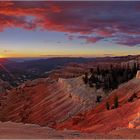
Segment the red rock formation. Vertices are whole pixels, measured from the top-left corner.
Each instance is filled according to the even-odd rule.
[[[136,78],[139,78],[140,80],[140,71],[137,71]]]
[[[92,102],[89,102],[92,95],[92,93],[90,92],[86,94],[85,88],[83,93],[87,95],[85,97],[81,92],[81,96],[77,94],[76,93],[74,88],[81,86],[81,85],[76,84],[76,82],[71,80],[68,82],[60,80],[61,81],[50,81],[49,77],[48,79],[47,79],[41,79],[30,81],[27,82],[15,89],[11,90],[4,102],[5,105],[1,108],[0,113],[1,114],[0,118],[2,121],[6,121],[10,120],[16,122],[32,123],[36,124],[52,126],[59,122],[62,122],[74,115],[88,108],[93,106]],[[75,82],[75,87],[73,88],[70,86],[71,82]],[[81,77],[81,81],[84,86],[85,86]],[[88,105],[86,104],[91,103]]]
[[[105,132],[109,132],[119,127],[128,127],[129,122],[133,120],[135,120],[134,119],[139,111],[140,111],[140,80],[138,79],[133,79],[127,83],[120,86],[118,90],[113,91],[111,95],[100,104],[96,106],[93,110],[88,111],[88,112],[83,114],[82,121],[81,120],[81,115],[74,116],[72,119],[68,120],[63,123],[57,125],[56,128],[60,129],[64,129],[65,128],[70,129],[79,130],[83,132],[96,132],[100,133]],[[107,110],[105,105],[107,101],[108,101],[111,106],[113,105],[114,96],[117,95],[119,99],[119,107],[116,109]],[[133,96],[133,98],[130,103],[128,98],[132,97],[133,93],[134,94],[137,96]],[[80,117],[79,118],[79,119],[76,118]]]
[[[137,116],[133,121],[129,122],[129,126],[127,127],[132,128],[140,128],[140,112],[138,112]]]
[[[82,133],[78,131],[65,130],[63,131],[57,131],[54,129],[47,127],[41,127],[37,125],[30,124],[26,124],[9,122],[1,123],[0,121],[0,139],[125,139],[139,139],[140,137],[140,135],[139,130],[133,129],[131,129],[131,131],[128,129],[121,129],[113,131],[109,134],[99,134],[91,133],[93,134],[86,133]]]
[[[10,91],[7,96],[1,96],[6,98],[3,101],[3,105],[0,109],[0,121],[10,121],[27,123],[31,123],[48,126],[58,129],[65,129],[79,130],[82,132],[95,132],[99,133],[104,132],[111,132],[115,129],[119,127],[128,127],[129,122],[135,119],[137,114],[140,109],[140,79],[134,79],[120,86],[119,89],[115,90],[106,98],[98,105],[93,104],[96,95],[93,89],[84,87],[79,80],[78,83],[74,80],[71,82],[72,79],[62,79],[66,78],[78,76],[82,73],[94,65],[90,64],[87,64],[85,65],[80,65],[77,69],[72,66],[65,67],[64,69],[58,70],[50,74],[49,78],[45,79],[39,79],[27,82],[17,88]],[[106,110],[106,102],[109,102],[110,106],[113,106],[114,98],[115,95],[117,95],[119,99],[119,107],[116,109]],[[104,64],[109,67],[110,63]]]

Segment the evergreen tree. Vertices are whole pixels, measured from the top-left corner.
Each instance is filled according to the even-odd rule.
[[[109,102],[106,102],[106,109],[109,110],[110,109],[110,105]]]
[[[137,63],[137,70],[139,70],[139,63]]]
[[[88,82],[88,73],[86,72],[83,78],[84,83],[87,84]]]
[[[112,71],[113,69],[113,65],[111,63],[110,68]]]
[[[114,100],[114,108],[118,108],[119,104],[118,101],[118,97],[119,96],[115,95]]]
[[[100,72],[100,68],[101,67],[97,66],[97,73],[99,76]]]
[[[93,74],[94,71],[92,67],[90,70],[91,75],[92,74]]]
[[[137,64],[135,62],[132,69],[132,73],[133,77],[136,75],[137,71],[138,67],[137,69]]]

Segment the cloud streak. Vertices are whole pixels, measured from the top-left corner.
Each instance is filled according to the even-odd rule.
[[[65,2],[67,1],[59,2],[61,1],[55,2],[50,1],[46,2],[19,2],[0,2],[0,32],[7,28],[16,28],[14,27],[23,28],[29,30],[34,30],[38,28],[44,30],[63,32],[68,34],[69,40],[71,35],[77,35],[79,39],[82,39],[90,43],[94,43],[101,40],[105,38],[112,39],[113,41],[114,37],[116,43],[122,44],[130,46],[134,46],[140,44],[140,11],[138,7],[140,6],[140,2],[92,2],[94,1],[86,2]]]

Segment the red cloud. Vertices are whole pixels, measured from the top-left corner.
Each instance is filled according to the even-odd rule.
[[[52,11],[56,13],[59,13],[63,10],[58,6],[54,5],[52,6],[51,7]]]
[[[13,4],[13,2],[7,1],[0,1],[0,7],[6,7],[14,5]]]
[[[102,39],[105,39],[103,37],[95,36],[80,36],[77,38],[86,40],[87,43],[94,43]]]
[[[30,30],[37,28],[35,27],[37,26],[33,23],[26,21],[27,20],[22,17],[18,17],[8,16],[4,16],[4,18],[0,16],[0,23],[1,27],[0,25],[0,30],[3,31],[3,29],[11,27],[17,27],[24,28]]]
[[[108,37],[112,36],[113,32],[111,29],[111,31],[106,29],[103,29],[96,32],[96,34],[100,35],[98,36]]]
[[[104,38],[98,37],[90,37],[86,39],[88,43],[94,43]]]
[[[27,1],[19,1],[15,2],[12,1],[0,2],[0,30],[4,30],[5,28],[18,27],[23,28],[28,30],[32,30],[37,28],[41,28],[44,30],[52,30],[54,31],[85,35],[86,37],[82,38],[88,42],[95,42],[102,39],[106,37],[112,37],[116,35],[116,39],[119,35],[119,33],[125,33],[133,36],[135,34],[140,35],[140,24],[139,26],[140,21],[139,17],[140,13],[134,8],[140,4],[136,2],[134,3],[128,2],[124,3],[118,2],[117,5],[111,2],[103,2],[102,7],[100,2],[64,2],[57,1],[59,2],[55,2],[47,1],[49,2],[41,1],[33,1],[35,2]],[[90,37],[88,36],[95,33],[97,37]],[[130,16],[126,16],[125,12],[126,13]],[[132,41],[131,44],[136,43]],[[31,19],[28,17],[33,17]],[[122,45],[124,42],[122,40]]]
[[[140,37],[133,38],[129,37],[125,37],[127,38],[123,38],[118,41],[117,42],[117,43],[126,45],[133,46],[134,45],[134,41],[136,45],[140,45]]]

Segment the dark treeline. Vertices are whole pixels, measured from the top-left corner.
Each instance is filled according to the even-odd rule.
[[[89,85],[91,87],[96,87],[96,89],[103,88],[105,92],[108,92],[110,90],[116,89],[120,84],[128,81],[133,78],[136,74],[138,69],[139,69],[139,65],[137,63],[133,63],[135,64],[131,67],[130,68],[129,63],[126,67],[118,66],[116,67],[112,65],[111,64],[109,68],[104,69],[99,66],[98,66],[96,70],[95,70],[92,68],[91,68],[89,73],[85,73],[84,77],[83,78],[84,83]]]

